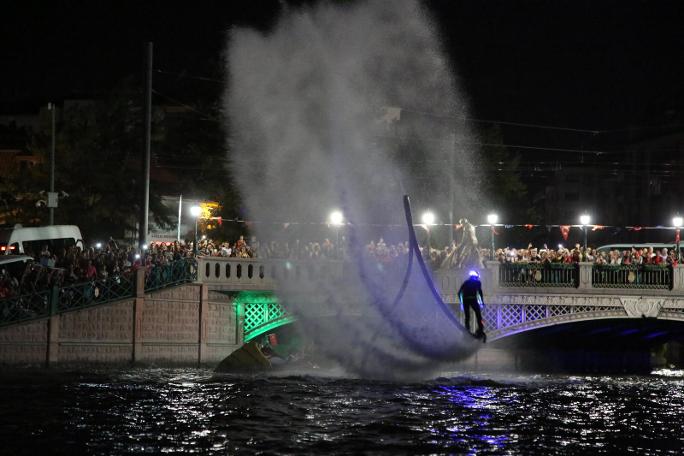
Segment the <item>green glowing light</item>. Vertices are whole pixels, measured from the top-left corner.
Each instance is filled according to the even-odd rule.
[[[294,319],[279,303],[276,296],[272,292],[256,291],[241,291],[236,296],[233,302],[237,307],[239,317],[243,318],[244,341],[248,342],[256,337],[280,326],[291,323]]]

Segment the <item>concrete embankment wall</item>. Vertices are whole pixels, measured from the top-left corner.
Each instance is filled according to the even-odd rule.
[[[134,298],[88,308],[67,312],[42,319],[0,328],[0,365],[63,365],[84,363],[121,364],[135,363],[163,365],[183,365],[216,364],[242,344],[242,331],[236,309],[228,296],[208,290],[206,285],[189,284],[145,294],[141,293]]]

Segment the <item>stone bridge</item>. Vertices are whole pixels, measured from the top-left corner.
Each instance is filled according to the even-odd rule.
[[[598,266],[591,263],[583,263],[570,265],[510,264],[487,262],[485,269],[481,272],[486,304],[483,314],[490,341],[538,328],[554,325],[600,319],[649,318],[684,321],[684,267],[636,266]],[[205,257],[199,259],[197,281],[208,286],[210,290],[222,292],[266,292],[276,290],[276,279],[289,277],[312,278],[320,275],[340,279],[346,271],[342,262],[325,261],[305,262]],[[244,306],[244,338],[248,340],[295,319],[270,295],[261,293],[253,300],[248,293],[241,295],[240,303]],[[434,278],[444,301],[452,305],[456,313],[460,313],[456,292],[466,277],[467,270],[435,271]]]
[[[99,282],[91,282],[24,295],[0,302],[0,364],[74,363],[87,362],[122,363],[135,362],[150,363],[209,364],[216,363],[247,341],[296,320],[274,295],[278,280],[296,277],[306,280],[322,276],[332,279],[343,279],[347,271],[345,263],[332,261],[295,261],[200,257],[196,263],[185,261],[163,267],[148,274],[141,270],[131,277]],[[684,321],[684,267],[601,267],[588,263],[575,265],[501,264],[492,261],[481,271],[486,304],[483,314],[490,341],[547,326],[602,319],[649,319]],[[455,312],[460,313],[456,292],[466,275],[466,271],[435,271],[434,278],[444,301],[452,305]],[[332,316],[334,310],[320,306],[321,317]],[[351,302],[347,311],[352,317],[361,315]]]

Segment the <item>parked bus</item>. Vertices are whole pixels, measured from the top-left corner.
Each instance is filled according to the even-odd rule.
[[[19,254],[38,255],[46,245],[50,252],[54,253],[61,249],[76,245],[83,248],[84,246],[80,229],[74,225],[52,225],[54,226],[36,227],[25,227],[17,226],[7,229],[0,229],[0,255]]]

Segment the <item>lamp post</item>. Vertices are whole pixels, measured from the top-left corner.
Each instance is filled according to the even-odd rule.
[[[338,210],[335,210],[330,213],[329,218],[329,223],[335,227],[336,237],[336,255],[339,260],[341,255],[340,242],[340,228],[344,222],[344,216],[342,212]]]
[[[498,222],[498,215],[495,213],[491,213],[487,215],[487,221],[490,226],[491,230],[491,250],[490,259],[493,260],[495,259],[494,255],[495,247],[495,241],[494,237],[495,233],[494,227]]]
[[[423,213],[421,217],[421,221],[425,226],[427,234],[427,241],[426,239],[427,247],[427,253],[428,259],[430,255],[431,235],[430,226],[434,224],[435,220],[435,214],[431,211],[428,210]]]
[[[201,207],[197,205],[190,207],[190,209],[191,215],[195,218],[195,222],[194,243],[194,252],[196,256],[198,252],[198,220],[202,211]]]
[[[684,222],[682,216],[676,215],[678,216],[673,217],[672,222],[675,229],[676,258],[679,263],[681,261],[680,248],[680,231],[681,227]]]
[[[580,223],[582,226],[584,233],[584,248],[586,252],[587,244],[587,224],[588,226],[592,218],[587,214],[585,213],[580,216]]]

